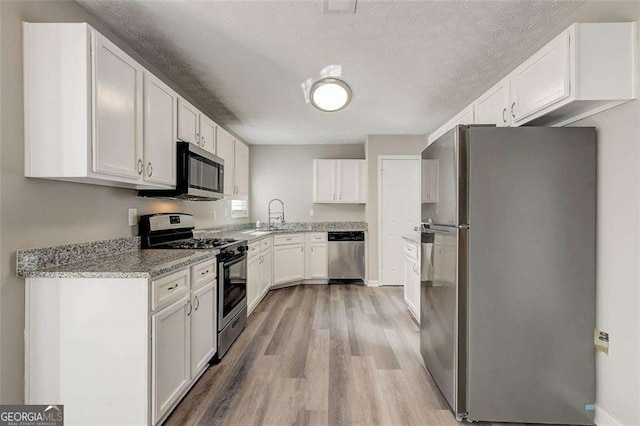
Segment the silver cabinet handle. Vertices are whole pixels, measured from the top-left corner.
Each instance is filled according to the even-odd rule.
[[[342,194],[339,194],[339,200],[343,199],[342,198]]]
[[[333,200],[337,199],[336,198],[335,194],[333,194],[332,197]]]
[[[505,124],[507,123],[507,121],[505,115],[507,111],[507,110],[506,106],[503,110],[502,115],[502,119]]]
[[[203,148],[206,144],[206,139],[205,137],[201,137],[201,145]]]
[[[148,176],[151,177],[152,177],[153,171],[153,167],[151,162],[149,162],[148,165]]]
[[[197,311],[199,307],[199,299],[197,295],[195,297],[196,302],[196,306],[194,310]]]
[[[199,146],[200,146],[200,135],[197,131],[196,133],[196,141]]]
[[[516,104],[514,101],[511,106],[511,114],[513,118],[516,118],[514,111],[514,109]]]
[[[142,175],[144,166],[142,159],[138,159],[138,174],[141,175]]]
[[[178,286],[177,282],[175,285],[167,288],[167,291],[171,291],[177,288]]]
[[[187,302],[189,310],[188,309],[187,316],[190,316],[192,312],[193,308],[190,300],[187,301]]]
[[[301,246],[301,252],[304,252],[304,246]]]
[[[209,273],[209,270],[208,269],[202,272],[201,271],[201,275],[205,275]]]
[[[311,246],[311,252],[315,251],[314,250],[313,246]]]

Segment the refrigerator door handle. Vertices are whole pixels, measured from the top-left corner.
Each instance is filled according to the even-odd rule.
[[[422,223],[422,229],[425,230],[438,230],[446,232],[456,229],[470,229],[470,225],[466,224],[460,225],[450,225],[431,223]]]

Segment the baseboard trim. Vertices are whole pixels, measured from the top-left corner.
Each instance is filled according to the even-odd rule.
[[[372,287],[379,287],[380,285],[378,280],[369,280],[367,284],[367,286]]]
[[[616,418],[608,413],[596,404],[594,422],[598,426],[624,426],[624,424]]]

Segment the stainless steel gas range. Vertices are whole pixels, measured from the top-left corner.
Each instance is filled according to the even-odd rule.
[[[217,249],[221,252],[217,256],[218,303],[217,334],[218,359],[222,358],[246,326],[247,312],[247,242],[228,238],[194,238],[193,231],[194,227],[194,220],[192,215],[181,213],[163,213],[141,216],[139,224],[139,232],[143,249]]]

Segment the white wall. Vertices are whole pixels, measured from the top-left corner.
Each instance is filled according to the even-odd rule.
[[[15,252],[19,249],[89,241],[135,235],[138,229],[127,226],[127,209],[134,206],[140,214],[164,211],[182,211],[195,214],[197,227],[207,227],[235,221],[223,219],[226,202],[166,202],[138,198],[133,190],[24,178],[22,64],[22,21],[37,22],[88,22],[115,41],[107,31],[77,4],[70,1],[0,1],[1,100],[0,147],[1,170],[0,177],[0,278],[0,404],[20,403],[23,399],[24,365],[23,355],[24,303],[24,281],[15,277]],[[151,71],[157,72],[129,48],[120,45]],[[213,210],[218,212],[218,221],[213,220]],[[238,223],[249,220],[241,218]]]
[[[573,124],[571,126],[596,126],[598,135],[597,272],[596,278],[597,292],[597,327],[610,334],[610,354],[598,353],[596,360],[597,403],[600,408],[626,425],[640,425],[639,399],[640,358],[639,341],[640,333],[639,320],[640,303],[638,260],[640,256],[639,245],[640,229],[638,219],[640,212],[638,205],[640,197],[639,172],[639,146],[640,134],[638,124],[639,114],[638,101],[633,101]]]
[[[268,202],[277,197],[285,203],[285,219],[289,222],[357,221],[365,221],[365,206],[361,204],[313,204],[313,159],[364,159],[364,144],[359,144],[345,145],[252,145],[250,166],[251,172],[251,188],[250,210],[252,219],[267,223]],[[315,216],[311,217],[309,213],[310,208],[315,210]]]

